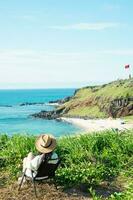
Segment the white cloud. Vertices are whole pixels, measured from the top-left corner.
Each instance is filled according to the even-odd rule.
[[[94,53],[92,52],[88,53],[82,52],[49,52],[32,50],[18,49],[15,50],[0,50],[0,67],[5,64],[11,66],[12,64],[14,65],[18,65],[25,64],[25,65],[29,64],[33,66],[44,64],[49,64],[53,65],[57,64],[59,66],[64,64],[67,63],[67,64],[75,62],[76,63],[80,61],[82,61],[90,59],[89,61],[90,63],[95,62],[91,59],[93,54],[94,57]]]
[[[100,23],[81,23],[68,25],[56,26],[52,26],[49,28],[60,30],[102,30],[110,28],[115,28],[119,26],[119,25],[118,23],[102,22]]]
[[[0,85],[4,83],[18,83],[16,84],[23,83],[29,83],[27,84],[33,83],[38,85],[39,83],[45,85],[44,83],[49,83],[49,84],[53,83],[53,85],[57,82],[68,82],[78,81],[82,82],[82,80],[88,79],[88,74],[85,79],[84,74],[81,78],[80,73],[81,75],[81,65],[85,68],[96,64],[98,59],[96,61],[95,57],[95,55],[91,53],[90,54],[77,52],[73,53],[68,52],[64,53],[60,52],[48,52],[32,50],[21,49],[15,50],[0,50]],[[78,74],[76,80],[74,78],[75,70],[77,74]],[[85,75],[86,73],[86,68],[83,72],[83,75],[85,71]]]
[[[21,49],[10,49],[4,50],[0,49],[0,88],[19,87],[23,84],[23,87],[67,87],[71,83],[75,82],[78,86],[78,83],[83,83],[91,81],[104,81],[114,79],[114,75],[117,78],[122,76],[119,75],[119,70],[116,70],[117,66],[121,71],[121,75],[123,72],[120,66],[124,66],[127,61],[128,55],[131,55],[133,55],[133,49],[122,50],[112,50],[80,52],[49,52],[33,50]],[[132,63],[132,56],[131,56],[129,62]],[[117,54],[119,56],[113,56]],[[66,82],[68,84],[62,84]]]

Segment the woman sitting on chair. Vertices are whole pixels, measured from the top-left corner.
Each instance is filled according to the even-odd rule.
[[[42,161],[43,160],[48,161],[46,162],[51,163],[56,164],[56,163],[58,159],[58,155],[54,152],[53,152],[56,147],[56,140],[55,138],[51,136],[46,134],[41,134],[37,139],[35,143],[35,146],[39,153],[39,155],[35,156],[34,156],[32,152],[29,153],[27,157],[24,158],[23,163],[23,173],[26,169],[25,175],[29,177],[35,177],[37,173],[37,171]],[[18,182],[20,182],[22,178],[21,176],[18,180]]]

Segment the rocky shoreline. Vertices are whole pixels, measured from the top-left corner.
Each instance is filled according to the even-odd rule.
[[[40,111],[39,113],[35,113],[29,116],[36,118],[46,119],[51,120],[55,119],[57,120],[61,120],[62,116],[63,118],[65,113],[63,111],[64,107],[63,109],[60,109],[52,111],[47,111],[43,110],[45,111]],[[91,119],[95,119],[94,118],[86,116],[81,116],[77,115],[73,116],[72,115],[68,115],[64,117],[69,118],[74,118],[87,120]]]
[[[62,116],[59,111],[58,113],[55,109],[55,111],[44,111],[46,110],[42,111],[41,112],[30,115],[32,117],[37,118],[46,119],[50,120],[60,118]]]
[[[64,103],[70,100],[72,97],[68,97],[70,96],[66,97],[62,99],[58,99],[53,101],[49,101],[48,103],[44,102],[25,102],[18,105],[20,106],[24,106],[37,105],[59,105]]]
[[[64,106],[60,108],[59,105],[61,105],[70,100],[72,97],[67,97],[63,99],[59,99],[54,101],[49,101],[48,105],[57,105],[57,108],[55,110],[51,111],[47,111],[43,110],[38,113],[36,113],[29,116],[31,116],[35,118],[48,119],[48,120],[57,119],[63,116],[66,112],[65,108]]]
[[[109,106],[107,110],[106,108],[106,111],[108,115],[108,117],[116,118],[123,117],[129,115],[133,115],[133,102],[132,104],[133,98],[122,98],[120,99],[115,99],[112,101],[111,101]],[[57,119],[67,115],[67,117],[73,118],[86,119],[92,119],[92,117],[88,116],[83,116],[75,115],[77,116],[72,116],[68,114],[67,114],[69,110],[64,106],[63,105],[60,107],[61,104],[64,104],[62,103],[70,100],[70,96],[69,98],[61,100],[54,101],[48,102],[53,104],[58,102],[58,103],[60,102],[59,106],[57,106],[55,110],[51,111],[47,111],[43,110],[38,113],[32,114],[31,116],[35,118],[48,119],[48,120]]]

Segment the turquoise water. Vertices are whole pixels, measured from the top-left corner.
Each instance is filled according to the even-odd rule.
[[[81,131],[82,130],[75,126],[64,122],[60,122],[55,120],[51,120],[35,119],[29,116],[30,115],[34,113],[38,112],[42,110],[53,110],[55,106],[43,105],[39,105],[40,102],[41,103],[47,103],[50,101],[60,99],[69,96],[73,95],[75,89],[40,89],[36,90],[0,90],[0,133],[7,133],[10,135],[17,133],[39,134],[42,133],[50,133],[57,137],[68,134],[73,134],[73,133]],[[34,105],[21,106],[19,105],[26,102],[31,103],[38,103],[39,104]]]

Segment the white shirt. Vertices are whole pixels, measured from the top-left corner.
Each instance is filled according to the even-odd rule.
[[[35,177],[37,173],[37,171],[42,161],[42,159],[44,155],[43,154],[41,155],[35,156],[32,160],[28,160],[27,159],[26,164],[24,168],[26,168],[22,170],[24,171],[27,167],[26,174],[28,177],[32,177],[32,175],[31,170],[35,172],[33,172],[33,177]],[[48,163],[56,164],[58,161],[58,155],[55,153],[53,153],[50,160],[49,159]]]

